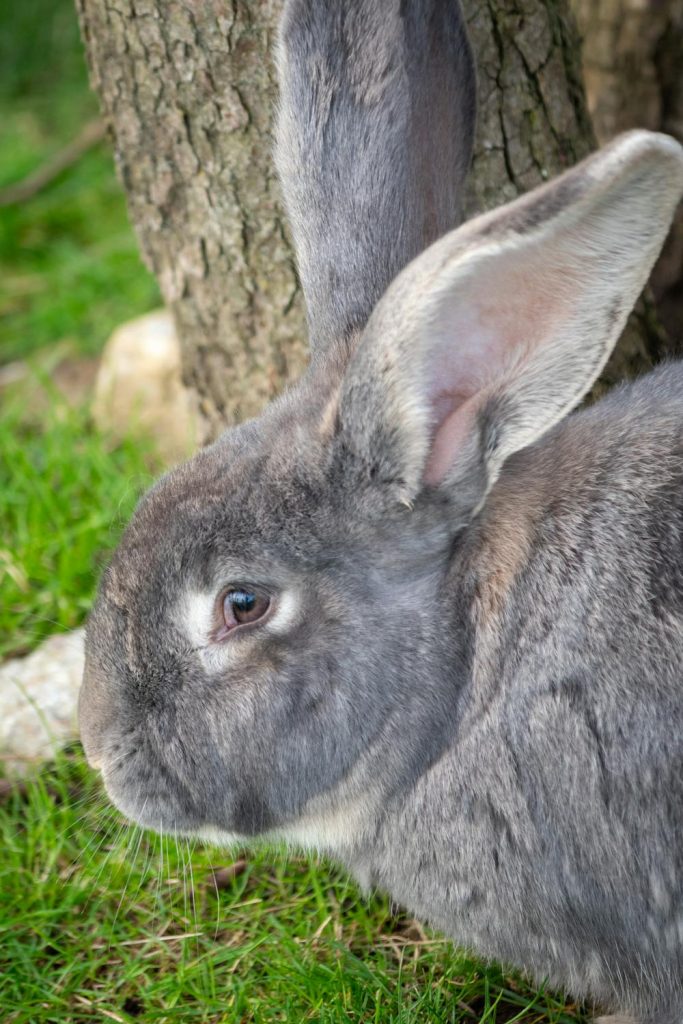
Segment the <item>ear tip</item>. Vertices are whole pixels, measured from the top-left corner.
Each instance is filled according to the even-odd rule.
[[[643,129],[637,129],[619,135],[600,152],[606,157],[604,171],[607,176],[613,173],[614,164],[618,165],[624,173],[646,164],[653,169],[657,169],[674,191],[683,194],[683,147],[673,136]]]

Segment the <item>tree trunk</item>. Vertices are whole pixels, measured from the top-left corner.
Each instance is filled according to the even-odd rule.
[[[569,168],[596,147],[581,82],[580,47],[575,25],[563,0],[464,0],[463,4],[478,70],[478,121],[467,208],[469,215],[496,207]]]
[[[282,0],[196,0],[76,0],[93,84],[113,138],[117,162],[145,262],[158,278],[164,299],[173,310],[182,342],[184,378],[197,395],[206,441],[229,424],[255,414],[306,362],[304,317],[271,159],[271,119],[276,91],[272,60],[275,31]],[[498,205],[572,165],[595,145],[580,78],[578,36],[565,0],[465,0],[464,5],[479,74],[479,122],[467,207],[469,214]],[[629,329],[609,376],[614,377],[648,363],[649,336],[638,328]]]
[[[145,262],[158,279],[164,300],[173,310],[182,344],[184,378],[196,394],[207,440],[225,425],[254,415],[306,362],[306,340],[302,305],[282,217],[271,155],[271,116],[275,86],[272,61],[274,34],[280,7],[278,0],[199,0],[76,0],[93,85],[112,133],[118,168]]]
[[[589,107],[599,142],[605,142],[619,132],[636,127],[644,127],[669,133],[683,143],[683,0],[571,0],[583,39],[585,79]],[[662,354],[683,355],[683,207],[679,207],[678,216],[661,257],[652,274],[651,283],[656,305],[656,312],[666,336]]]

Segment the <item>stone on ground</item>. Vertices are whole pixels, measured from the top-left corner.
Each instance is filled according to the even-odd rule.
[[[165,462],[174,463],[188,457],[196,447],[197,427],[191,394],[183,384],[181,372],[181,352],[172,316],[167,310],[158,310],[125,323],[115,330],[105,345],[95,385],[93,412],[95,421],[100,428],[117,438],[140,432],[150,437]]]
[[[53,756],[64,745],[78,736],[77,719],[77,700],[83,672],[84,656],[84,629],[49,637],[36,651],[26,657],[11,659],[0,666],[0,760],[9,775],[23,775],[34,765]]]

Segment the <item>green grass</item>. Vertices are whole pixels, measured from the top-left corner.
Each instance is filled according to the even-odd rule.
[[[150,481],[150,461],[144,447],[131,441],[114,447],[93,431],[86,411],[70,411],[53,397],[42,423],[31,407],[45,405],[25,386],[14,401],[0,390],[0,657],[27,651],[48,633],[72,627],[83,620],[90,603],[98,567],[131,511],[139,491]],[[30,201],[0,209],[0,364],[16,359],[37,359],[44,366],[44,354],[58,351],[72,355],[97,353],[115,326],[159,303],[156,283],[142,267],[108,146],[101,144]],[[72,0],[23,0],[18,4],[0,4],[0,187],[21,179],[72,138],[97,114],[97,101],[90,93]]]
[[[141,491],[151,482],[153,463],[144,444],[130,440],[114,446],[92,428],[85,410],[71,410],[53,397],[40,429],[26,419],[23,401],[8,401],[0,415],[0,641],[0,657],[26,652],[49,633],[73,628],[81,622],[89,609],[99,568],[113,546]]]
[[[23,357],[50,343],[70,341],[77,352],[89,353],[98,352],[113,329],[121,322],[160,304],[156,285],[141,263],[135,239],[126,219],[124,199],[114,175],[110,153],[103,145],[91,152],[59,180],[28,203],[0,210],[0,359],[4,362]],[[5,120],[2,130],[18,138],[23,124],[33,124],[33,114]],[[34,151],[37,163],[49,147],[38,129]],[[5,180],[19,176],[5,173]],[[0,177],[6,169],[0,164]]]
[[[23,357],[46,345],[69,340],[76,351],[90,353],[98,351],[115,325],[160,303],[156,283],[142,265],[135,239],[127,219],[123,192],[117,180],[109,145],[102,142],[30,201],[0,209],[0,363]],[[0,5],[0,188],[23,178],[76,136],[82,127],[97,115],[97,103],[90,93],[71,0],[24,0]]]

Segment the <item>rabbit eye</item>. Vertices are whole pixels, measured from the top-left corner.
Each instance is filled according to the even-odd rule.
[[[255,622],[262,618],[267,612],[270,606],[270,596],[258,590],[249,588],[236,588],[228,591],[223,599],[223,615],[225,626],[231,629],[241,624]]]

